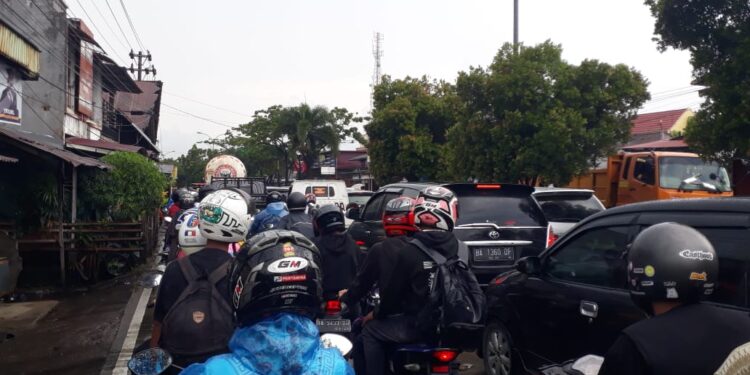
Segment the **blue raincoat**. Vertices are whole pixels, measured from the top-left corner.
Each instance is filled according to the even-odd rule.
[[[354,375],[354,371],[336,348],[324,348],[321,343],[317,326],[309,319],[295,314],[281,313],[248,327],[237,329],[229,342],[231,353],[215,356],[202,364],[194,364],[182,371],[180,375],[237,375],[274,374],[297,375]]]
[[[251,236],[269,229],[273,229],[283,216],[289,215],[285,202],[274,202],[267,205],[266,208],[256,215],[248,234],[248,238]]]

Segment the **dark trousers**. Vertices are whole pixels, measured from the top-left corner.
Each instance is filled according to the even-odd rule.
[[[414,318],[409,316],[402,315],[381,319],[373,319],[364,326],[360,337],[361,343],[361,348],[364,355],[365,366],[355,363],[355,368],[361,369],[366,368],[366,375],[381,375],[385,373],[386,357],[386,349],[394,344],[401,344],[412,343],[420,340],[420,334],[416,327]],[[362,356],[355,354],[353,359],[361,361]]]

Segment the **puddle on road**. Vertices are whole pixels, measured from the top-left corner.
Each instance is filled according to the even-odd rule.
[[[11,333],[1,332],[0,333],[0,344],[5,343],[3,342],[9,341],[15,338],[15,335]]]

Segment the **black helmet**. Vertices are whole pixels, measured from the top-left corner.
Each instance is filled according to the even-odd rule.
[[[181,209],[186,210],[194,207],[195,201],[195,196],[194,196],[188,192],[184,192],[186,193],[182,193],[179,197],[179,205]]]
[[[204,185],[206,186],[201,187],[198,194],[198,200],[201,201],[208,195],[215,191],[215,189],[209,185]]]
[[[275,191],[271,191],[273,192],[268,193],[266,199],[266,203],[268,204],[278,202],[283,202],[285,201],[284,196],[280,193]]]
[[[639,306],[651,314],[651,302],[664,301],[697,302],[700,298],[713,294],[718,277],[718,258],[712,245],[700,232],[688,226],[671,222],[657,224],[645,229],[635,239],[628,254],[628,285],[632,297]]]
[[[338,206],[331,204],[323,206],[316,210],[314,221],[314,230],[316,235],[325,234],[345,229],[345,219],[343,214]]]
[[[229,275],[229,285],[233,306],[239,326],[248,326],[270,315],[284,311],[295,313],[314,319],[319,310],[322,297],[322,276],[320,268],[320,253],[313,243],[299,233],[285,230],[269,230],[253,236],[242,248],[232,264]]]
[[[299,192],[293,192],[288,196],[287,201],[287,206],[289,211],[304,211],[307,206],[307,200],[303,194]]]
[[[180,192],[177,190],[173,190],[170,196],[171,200],[176,204],[179,202],[180,196]]]

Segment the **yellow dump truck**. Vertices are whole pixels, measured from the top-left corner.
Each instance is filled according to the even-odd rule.
[[[726,170],[715,162],[704,161],[695,153],[652,151],[648,152],[625,152],[609,157],[606,168],[592,170],[587,174],[576,177],[567,187],[592,189],[607,208],[630,203],[654,200],[686,198],[724,197],[733,195],[730,179]]]

